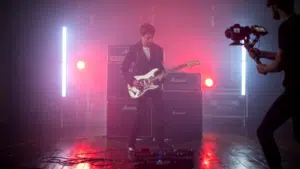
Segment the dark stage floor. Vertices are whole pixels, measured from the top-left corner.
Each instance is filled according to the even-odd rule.
[[[122,160],[126,160],[127,158],[126,140],[110,139],[102,137],[96,137],[88,139],[65,140],[54,143],[49,142],[41,143],[29,143],[17,146],[1,152],[2,158],[1,162],[2,164],[1,168],[12,168],[4,163],[9,163],[15,166],[14,168],[33,168],[58,169],[96,169],[100,168],[121,169],[128,169],[133,168],[133,164],[128,162],[122,162]],[[176,148],[193,149],[197,150],[198,152],[195,158],[195,168],[212,169],[267,169],[267,166],[257,141],[240,135],[224,134],[211,133],[204,133],[203,141],[196,141],[198,140],[174,143]],[[286,141],[278,140],[281,149],[285,167],[289,169],[300,169],[300,164],[299,160],[300,152],[300,146],[297,146],[295,141]],[[89,164],[84,162],[67,166],[63,161],[70,157],[97,158],[105,158],[117,160],[121,162],[105,167],[101,167]],[[139,141],[138,147],[148,147],[154,150],[158,148],[150,141]],[[105,161],[97,164],[105,165]],[[63,157],[59,159],[54,157]],[[107,148],[108,152],[104,152]],[[44,157],[50,157],[48,159]]]

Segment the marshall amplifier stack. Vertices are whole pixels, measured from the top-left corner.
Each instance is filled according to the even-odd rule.
[[[201,80],[200,74],[172,73],[166,77],[163,88],[164,90],[164,101],[167,125],[165,129],[165,135],[167,139],[177,140],[180,138],[188,139],[189,140],[197,138],[202,139],[202,103]],[[126,138],[130,135],[137,108],[136,100],[130,98],[128,94],[127,85],[122,76],[120,70],[124,57],[128,51],[129,46],[109,46],[108,50],[107,101],[107,136],[113,138]],[[141,126],[139,137],[153,138],[154,134],[152,131],[154,131],[155,121],[152,120],[152,116],[151,107],[144,115],[144,126]]]
[[[165,135],[168,139],[177,140],[183,140],[202,139],[202,103],[201,80],[201,74],[176,73],[170,73],[166,78],[163,86],[164,92],[165,113],[167,113],[166,120],[167,125],[165,131]]]
[[[129,99],[130,98],[127,91],[127,85],[123,78],[121,74],[121,65],[123,61],[125,56],[129,49],[129,46],[109,46],[108,50],[108,54],[107,79],[107,97],[108,99],[115,98]]]
[[[135,117],[137,109],[136,100],[130,98],[127,89],[127,85],[123,78],[121,74],[121,65],[127,52],[128,52],[129,46],[122,46],[119,45],[115,46],[109,46],[108,48],[107,85],[107,137],[114,138],[127,138],[131,133],[131,129],[133,125],[133,121]],[[149,111],[145,113],[144,120],[144,126],[141,127],[139,137],[145,137],[151,138],[151,111],[149,107]]]

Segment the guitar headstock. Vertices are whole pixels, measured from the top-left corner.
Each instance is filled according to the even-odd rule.
[[[186,66],[191,67],[197,65],[201,64],[200,63],[200,61],[198,60],[192,60],[194,61],[190,61],[186,63]]]

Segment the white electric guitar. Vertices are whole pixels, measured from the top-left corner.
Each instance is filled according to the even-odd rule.
[[[150,90],[154,90],[158,88],[160,86],[155,84],[156,81],[163,78],[165,76],[172,72],[174,72],[186,67],[191,67],[195,65],[199,65],[201,63],[197,60],[194,60],[178,66],[168,70],[160,74],[156,75],[159,70],[158,68],[152,69],[151,71],[144,75],[140,75],[134,76],[135,80],[137,80],[140,82],[138,87],[133,85],[127,85],[128,91],[131,98],[135,99],[140,97]]]

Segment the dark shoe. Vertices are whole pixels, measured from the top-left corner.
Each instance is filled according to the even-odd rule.
[[[134,156],[135,150],[136,152],[135,146],[131,145],[129,145],[128,148],[128,160],[130,161],[134,161],[135,160]]]
[[[135,146],[128,146],[128,151],[135,152],[136,148],[135,150]]]

